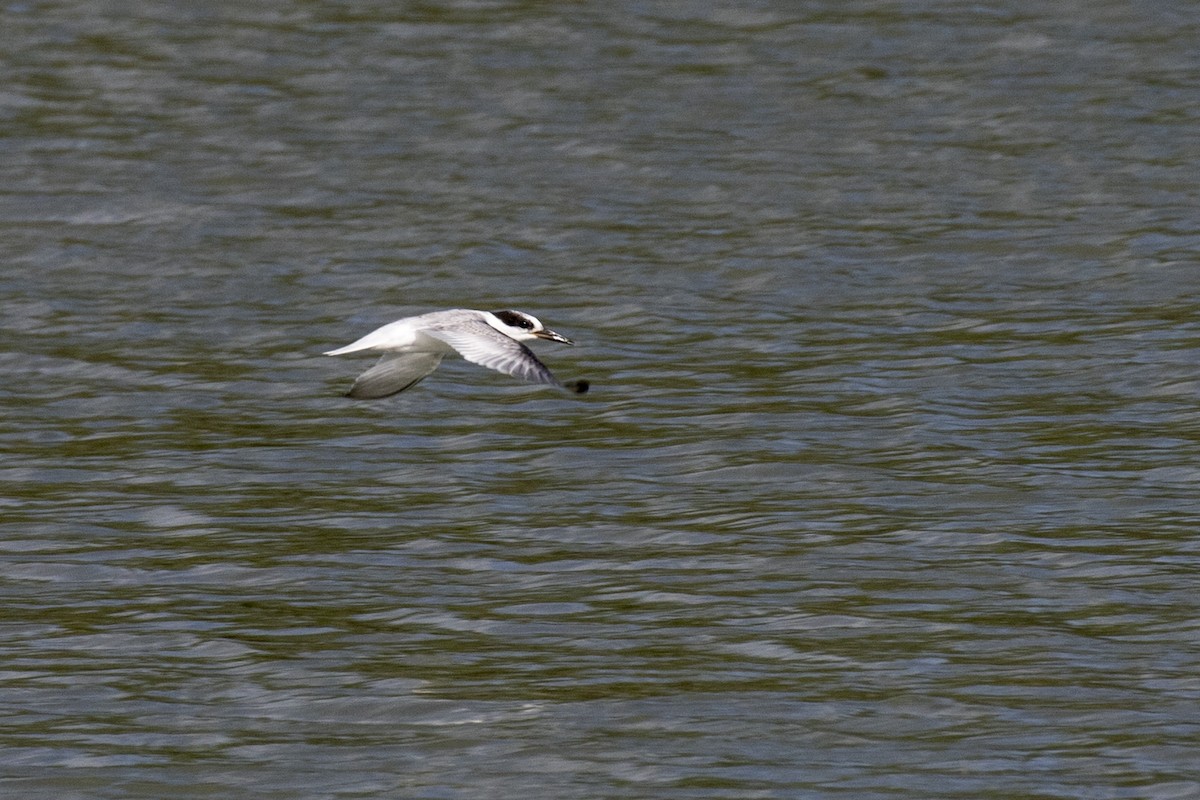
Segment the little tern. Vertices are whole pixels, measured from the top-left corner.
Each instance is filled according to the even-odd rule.
[[[435,370],[446,355],[457,354],[466,360],[529,382],[560,387],[581,394],[589,389],[586,379],[561,383],[521,341],[541,339],[572,345],[573,341],[545,327],[535,316],[515,310],[485,311],[466,309],[452,309],[404,318],[383,326],[348,345],[324,353],[332,356],[363,351],[383,354],[379,362],[358,377],[346,395],[358,399],[374,399],[390,396],[412,387]]]

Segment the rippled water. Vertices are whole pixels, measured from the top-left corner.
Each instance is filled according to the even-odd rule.
[[[13,3],[0,10],[7,80],[0,92],[1,411],[1,793],[20,798],[482,798],[1188,798],[1196,796],[1200,647],[1196,585],[1200,430],[1200,277],[1195,219],[1196,15],[1189,7],[830,3],[553,5],[524,3],[278,4],[270,9],[138,3],[116,5]],[[362,404],[340,394],[371,360],[318,355],[401,315],[454,306],[526,309],[581,345],[536,349],[558,376],[593,381],[583,398],[538,389],[457,361],[397,398]]]

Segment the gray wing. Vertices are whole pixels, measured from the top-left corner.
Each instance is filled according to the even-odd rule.
[[[528,382],[556,386],[563,385],[536,357],[529,349],[519,342],[497,331],[481,319],[464,324],[426,329],[425,333],[444,342],[452,347],[466,360]]]
[[[409,353],[388,354],[382,357],[378,363],[358,377],[347,394],[348,397],[359,399],[375,399],[389,396],[410,388],[435,370],[442,359],[442,354],[436,353],[417,352]]]

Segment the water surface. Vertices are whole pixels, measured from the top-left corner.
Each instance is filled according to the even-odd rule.
[[[14,3],[3,8],[5,87],[0,93],[1,412],[0,593],[4,615],[0,790],[18,798],[630,798],[1182,798],[1196,796],[1200,638],[1195,587],[1200,459],[1200,286],[1195,219],[1195,13],[1106,2],[1075,10],[1014,1],[1001,5],[753,2],[742,6],[314,3],[271,7]],[[340,396],[370,359],[319,355],[399,316],[445,307],[519,308],[581,343],[537,350],[559,377],[592,380],[588,396],[556,394],[456,361],[401,397],[362,404]]]

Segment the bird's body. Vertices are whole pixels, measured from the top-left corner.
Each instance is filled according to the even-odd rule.
[[[572,345],[570,340],[546,328],[532,315],[510,310],[490,312],[465,309],[453,309],[404,318],[383,326],[347,346],[329,351],[326,355],[338,355],[362,351],[383,353],[380,362],[357,378],[347,396],[364,399],[386,397],[411,387],[435,370],[445,356],[457,354],[469,361],[529,382],[567,388],[582,394],[589,387],[585,380],[563,385],[519,340],[544,339]]]

